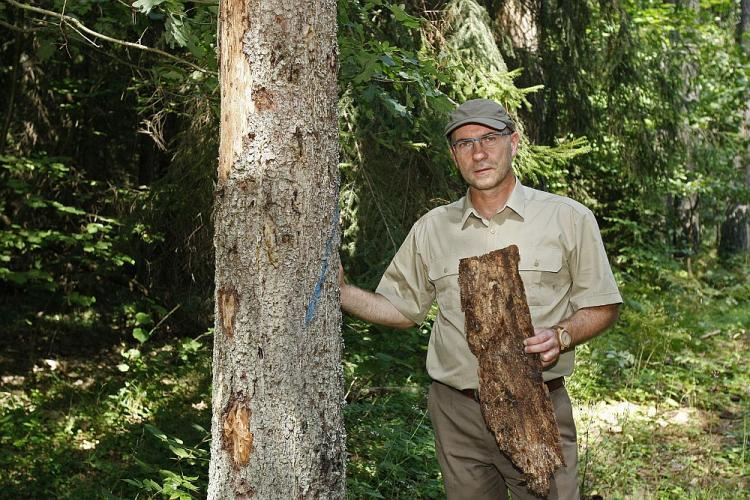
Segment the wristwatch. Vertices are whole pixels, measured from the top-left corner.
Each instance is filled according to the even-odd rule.
[[[556,325],[552,328],[555,330],[558,342],[560,346],[560,352],[567,350],[571,345],[572,341],[572,337],[568,330],[564,327],[560,325]]]

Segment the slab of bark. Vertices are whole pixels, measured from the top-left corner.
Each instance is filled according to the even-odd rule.
[[[462,309],[465,313],[465,327],[468,344],[479,363],[479,398],[485,421],[494,434],[499,448],[526,477],[528,489],[544,497],[549,493],[550,481],[554,470],[564,464],[559,431],[547,388],[543,382],[540,355],[529,355],[524,352],[523,340],[534,333],[524,287],[518,269],[519,251],[517,246],[513,245],[482,256],[460,259],[459,282]]]

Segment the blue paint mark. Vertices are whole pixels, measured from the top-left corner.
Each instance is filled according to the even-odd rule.
[[[313,319],[315,314],[318,302],[320,298],[324,281],[328,270],[330,257],[332,250],[332,246],[339,222],[339,187],[337,181],[334,213],[331,222],[331,229],[329,237],[326,243],[323,261],[321,271],[308,304],[303,327],[307,327]]]

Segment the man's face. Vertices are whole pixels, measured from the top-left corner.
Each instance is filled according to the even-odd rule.
[[[464,152],[454,148],[450,148],[453,158],[463,178],[471,188],[482,191],[495,189],[512,179],[512,159],[517,150],[519,135],[516,131],[511,135],[499,137],[494,146],[486,147],[480,142],[476,142]],[[452,144],[462,139],[479,138],[487,134],[499,132],[497,130],[478,124],[468,124],[455,129],[452,134]]]

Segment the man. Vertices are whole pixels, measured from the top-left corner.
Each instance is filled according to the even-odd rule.
[[[525,486],[522,475],[500,451],[493,436],[485,424],[476,398],[478,385],[477,362],[466,341],[458,287],[458,260],[515,244],[520,248],[520,270],[536,334],[525,341],[525,353],[541,356],[545,379],[561,434],[563,452],[567,466],[556,471],[548,498],[572,499],[580,497],[577,481],[577,444],[571,404],[563,381],[573,370],[574,348],[613,325],[622,301],[605,254],[597,223],[591,211],[573,200],[524,187],[512,172],[512,160],[518,149],[519,135],[506,109],[491,100],[479,99],[465,102],[452,113],[445,130],[454,163],[469,186],[466,196],[455,202],[432,210],[416,222],[385,272],[375,294],[341,282],[342,309],[370,322],[397,327],[408,327],[422,322],[435,299],[440,307],[430,336],[427,358],[427,371],[434,381],[430,389],[428,406],[435,433],[436,449],[448,499],[504,499],[509,488],[513,498],[536,498]]]

